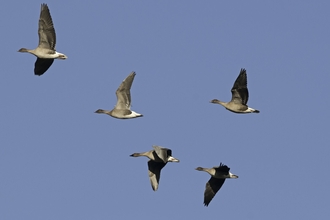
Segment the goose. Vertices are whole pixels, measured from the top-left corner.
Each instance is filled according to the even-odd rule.
[[[247,104],[249,96],[247,85],[247,78],[246,71],[245,69],[241,69],[240,73],[235,82],[231,90],[232,94],[232,98],[230,102],[223,102],[219,100],[215,99],[211,100],[211,103],[218,104],[222,105],[223,106],[228,110],[235,113],[258,113],[261,111],[248,107]]]
[[[147,152],[139,153],[134,153],[129,156],[136,157],[145,156],[149,158],[148,165],[148,172],[152,188],[155,191],[157,191],[159,183],[161,169],[168,163],[166,162],[179,162],[179,160],[173,157],[171,149],[165,148],[158,146],[153,146],[154,149]]]
[[[54,59],[63,59],[63,60],[67,59],[67,56],[63,54],[58,52],[55,50],[56,40],[56,35],[49,9],[47,4],[41,4],[41,10],[40,14],[38,31],[39,39],[39,43],[37,49],[30,49],[22,48],[17,51],[20,52],[26,52],[34,55],[38,58],[35,63],[34,74],[40,76],[44,74],[47,71],[54,61]]]
[[[122,119],[127,119],[139,117],[142,117],[143,115],[130,110],[131,103],[131,99],[130,90],[136,73],[133,71],[126,77],[118,88],[116,92],[117,99],[117,103],[115,107],[111,111],[100,109],[96,110],[95,113],[103,114],[107,114],[115,118]]]
[[[220,163],[220,166],[211,168],[207,168],[197,167],[196,170],[200,171],[204,171],[210,174],[212,176],[206,184],[204,195],[204,206],[208,206],[211,201],[215,195],[217,193],[224,183],[226,178],[231,178],[235,179],[239,177],[238,176],[229,172],[230,168],[224,164]]]

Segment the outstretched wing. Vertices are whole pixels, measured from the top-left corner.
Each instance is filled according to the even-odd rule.
[[[39,39],[39,47],[47,49],[55,50],[56,40],[56,36],[55,31],[50,13],[49,9],[46,3],[41,5],[41,10],[40,14],[38,31]]]
[[[54,61],[54,59],[47,59],[37,58],[36,62],[35,63],[34,73],[39,76],[43,74],[47,71]]]
[[[204,205],[207,206],[208,206],[211,201],[216,194],[222,186],[225,181],[225,179],[219,179],[211,177],[209,181],[206,184],[206,186],[204,194]]]
[[[160,178],[160,174],[161,170],[166,164],[167,163],[162,163],[154,162],[153,160],[149,160],[148,163],[148,172],[152,188],[155,192],[158,188]]]
[[[116,108],[119,109],[130,109],[131,103],[131,97],[130,90],[136,73],[133,71],[126,77],[118,88],[116,92],[117,100]]]
[[[232,99],[231,101],[238,104],[242,104],[246,105],[248,101],[249,95],[247,87],[247,78],[246,71],[245,69],[241,69],[240,73],[235,82],[231,90],[232,94]]]

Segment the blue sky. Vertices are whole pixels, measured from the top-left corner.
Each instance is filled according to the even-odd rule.
[[[267,220],[290,219],[326,219],[330,214],[329,141],[329,58],[330,44],[329,13],[330,1],[152,1],[66,1],[48,1],[57,36],[56,50],[69,56],[66,61],[57,60],[41,78],[33,74],[35,56],[16,52],[22,47],[35,48],[38,42],[37,28],[41,1],[5,1],[0,9],[0,24],[2,29],[0,89],[1,110],[0,119],[0,200],[1,220],[51,220],[130,219],[134,218],[155,219],[207,219],[211,218]],[[231,95],[230,90],[241,68],[247,68],[250,107],[260,110],[260,114],[241,115],[232,113],[219,106],[208,102],[215,98],[229,102]],[[120,120],[105,115],[93,114],[97,108],[112,109],[116,102],[115,92],[121,82],[132,70],[137,72],[132,88],[132,110],[144,114],[143,118]],[[170,163],[163,169],[158,192],[152,191],[147,174],[147,158],[131,158],[129,154],[151,150],[154,144],[172,149],[174,157],[180,159],[180,163]],[[228,165],[233,173],[239,175],[239,179],[227,180],[208,207],[203,207],[203,192],[210,175],[194,170],[197,166],[208,167],[216,166],[221,162]]]

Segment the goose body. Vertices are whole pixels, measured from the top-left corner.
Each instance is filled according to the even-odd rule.
[[[219,104],[223,106],[228,110],[235,113],[258,113],[261,111],[248,107],[247,105],[249,94],[247,86],[247,78],[246,71],[245,69],[241,69],[240,73],[235,82],[231,90],[232,96],[232,98],[230,102],[224,102],[217,99],[213,99],[210,103]]]
[[[47,4],[41,4],[41,9],[38,28],[39,42],[38,47],[34,49],[21,48],[18,52],[26,52],[34,55],[38,58],[35,63],[34,74],[39,76],[44,74],[47,71],[54,61],[54,59],[67,59],[67,55],[57,52],[55,48],[56,42],[56,35],[49,9]]]
[[[129,156],[136,157],[144,156],[149,158],[148,165],[148,172],[152,188],[155,192],[158,188],[159,183],[161,170],[167,163],[168,162],[179,162],[179,160],[173,157],[171,149],[165,148],[163,148],[159,146],[153,146],[154,149],[147,152],[139,153],[135,153]]]
[[[115,107],[111,111],[107,110],[99,109],[95,111],[95,113],[106,114],[119,119],[127,119],[139,117],[142,117],[143,115],[133,111],[130,109],[131,105],[131,97],[130,90],[136,73],[133,71],[127,76],[118,88],[116,92],[117,99],[117,103]]]
[[[207,172],[212,176],[206,184],[204,195],[204,206],[208,206],[211,201],[216,194],[222,186],[224,183],[226,178],[234,178],[234,179],[238,178],[238,176],[229,172],[230,168],[224,164],[220,163],[220,166],[216,167],[210,168],[197,167],[196,170],[201,171]]]

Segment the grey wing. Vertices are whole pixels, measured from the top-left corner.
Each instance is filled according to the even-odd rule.
[[[119,109],[130,109],[131,103],[131,96],[130,91],[135,75],[136,75],[134,71],[129,74],[130,75],[126,77],[118,88],[116,92],[117,100],[116,108]]]
[[[41,6],[41,10],[40,14],[39,23],[38,33],[39,37],[39,47],[40,47],[48,49],[55,50],[56,40],[56,36],[55,31],[50,13],[48,6],[46,4],[42,4]]]
[[[167,163],[167,159],[169,155],[168,154],[168,150],[167,148],[163,148],[158,146],[152,146],[154,149],[158,157],[165,163]]]
[[[148,163],[148,172],[151,184],[152,187],[155,192],[158,188],[160,178],[160,174],[161,170],[166,164],[167,163],[162,163],[154,162],[153,160],[149,160]]]
[[[204,194],[204,205],[207,206],[208,206],[211,201],[216,194],[222,186],[225,181],[225,179],[219,179],[211,177],[209,181],[206,184],[206,186]]]
[[[36,63],[35,61],[35,66],[34,71],[35,75],[39,75],[39,76],[43,74],[47,71],[54,61],[54,59],[45,59],[37,58]]]
[[[232,93],[232,100],[233,102],[238,104],[242,104],[246,105],[246,104],[248,101],[249,95],[247,87],[247,78],[246,71],[245,69],[241,69],[240,73],[235,82],[233,86],[231,91]]]

